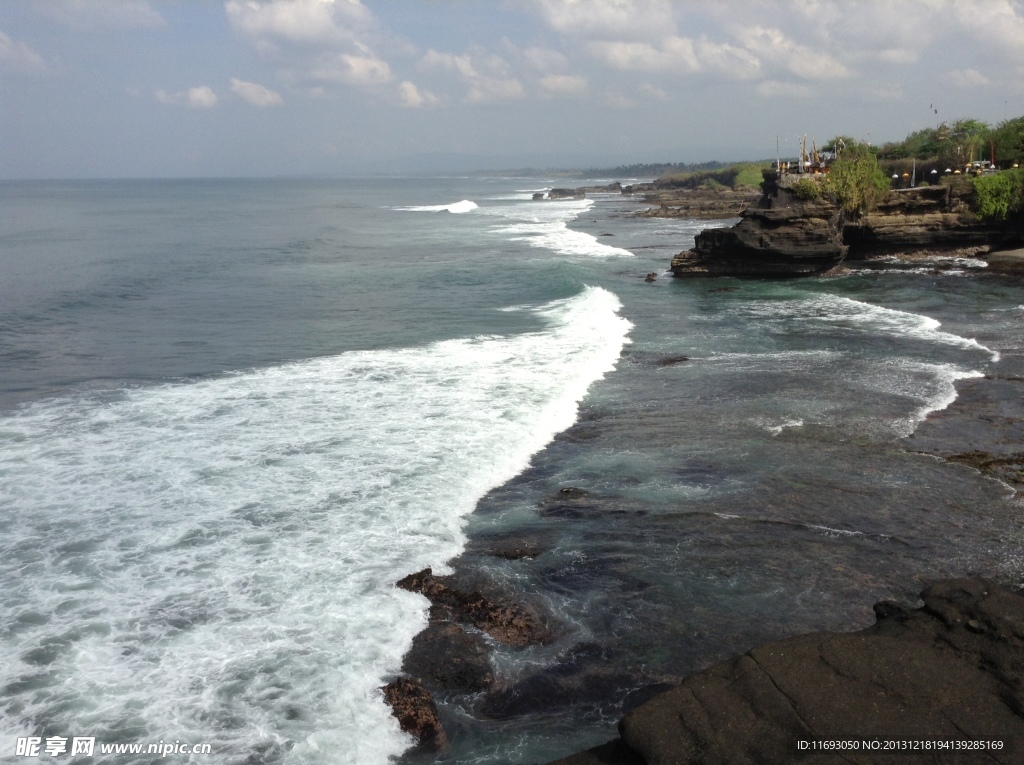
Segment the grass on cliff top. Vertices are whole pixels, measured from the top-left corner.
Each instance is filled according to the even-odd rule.
[[[727,187],[734,190],[745,186],[757,189],[762,181],[762,170],[771,166],[770,162],[758,163],[747,162],[731,165],[720,169],[702,170],[690,172],[664,174],[655,183],[668,187],[694,189],[699,188],[716,188]]]

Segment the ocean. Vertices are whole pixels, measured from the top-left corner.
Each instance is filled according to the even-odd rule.
[[[942,273],[913,265],[798,281],[672,280],[666,265],[703,228],[732,222],[630,217],[641,203],[612,193],[584,200],[532,201],[553,180],[467,177],[442,179],[57,181],[0,183],[0,754],[13,756],[19,738],[95,737],[97,762],[294,763],[540,763],[610,739],[623,710],[689,672],[761,642],[815,629],[854,629],[872,623],[870,604],[884,598],[912,600],[928,578],[977,572],[1021,582],[1023,525],[1006,486],[906,447],[925,416],[956,400],[956,381],[994,373],[1024,345],[1020,286],[967,260]],[[553,643],[523,649],[493,644],[494,693],[438,697],[452,746],[437,756],[416,754],[383,701],[380,687],[396,676],[413,638],[427,623],[428,601],[393,584],[424,567],[472,576],[536,603],[557,627]],[[100,754],[99,745],[210,744],[211,754]],[[531,539],[541,553],[513,561],[488,553],[494,539]],[[566,486],[585,491],[583,501],[560,501]]]

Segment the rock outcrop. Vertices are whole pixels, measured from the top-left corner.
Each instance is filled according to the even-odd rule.
[[[916,610],[887,601],[875,605],[877,624],[859,632],[810,634],[764,645],[740,657],[717,664],[628,713],[619,724],[620,740],[558,761],[556,765],[619,765],[692,764],[881,762],[880,751],[850,750],[837,754],[798,748],[799,740],[1000,742],[979,750],[932,749],[926,752],[897,751],[884,756],[885,763],[1021,762],[1024,744],[1024,597],[983,579],[958,579],[935,584],[922,592],[923,607]]]
[[[970,206],[973,187],[968,180],[890,191],[876,209],[850,220],[823,196],[802,200],[793,190],[793,185],[810,176],[791,175],[777,178],[773,171],[765,171],[761,197],[739,214],[741,221],[730,229],[707,229],[696,237],[694,248],[675,256],[670,267],[675,276],[731,276],[759,278],[814,275],[827,272],[847,258],[864,260],[897,254],[908,257],[980,257],[990,249],[995,250],[988,259],[994,270],[1019,273],[1024,269],[1024,258],[1011,249],[1024,243],[1024,232],[1019,223],[994,224],[981,221]],[[697,215],[681,206],[678,213],[687,217],[712,217]],[[674,215],[666,205],[661,215]],[[651,210],[638,215],[655,215]]]
[[[553,188],[548,192],[547,197],[549,200],[572,199],[584,199],[588,193],[622,193],[622,185],[617,181],[604,186],[593,186],[573,188]],[[538,199],[536,193],[533,198]]]
[[[752,188],[742,187],[736,190],[728,188],[711,189],[707,188],[677,188],[656,183],[623,187],[623,194],[642,194],[644,202],[654,206],[636,213],[636,217],[723,219],[739,217],[743,210],[756,205],[761,196],[760,192]]]
[[[864,214],[856,221],[847,223],[844,230],[844,242],[850,247],[849,258],[854,259],[901,252],[926,250],[935,253],[973,248],[986,248],[990,245],[1014,240],[1014,233],[1006,227],[984,223],[971,211],[969,203],[972,187],[969,183],[928,186],[896,190],[889,193],[876,209]]]
[[[420,682],[403,676],[383,688],[386,703],[391,707],[394,715],[398,720],[402,730],[416,738],[420,746],[429,750],[445,749],[448,744],[447,737],[441,725],[433,699]]]
[[[1014,249],[989,252],[985,257],[988,264],[989,269],[1005,273],[1024,274],[1024,249]]]
[[[432,605],[430,616],[432,620],[461,621],[470,623],[496,640],[507,645],[520,646],[547,642],[553,636],[537,614],[522,604],[507,602],[497,602],[476,591],[467,592],[452,586],[447,577],[435,577],[428,568],[404,578],[397,583],[397,587],[422,594],[430,600]]]
[[[740,223],[725,229],[708,229],[697,235],[693,249],[679,254],[671,261],[671,270],[675,276],[785,277],[810,275],[825,272],[839,264],[847,254],[847,247],[843,242],[843,215],[836,206],[819,199],[803,200],[794,193],[784,179],[778,184],[766,176],[764,192],[757,205],[742,211]]]

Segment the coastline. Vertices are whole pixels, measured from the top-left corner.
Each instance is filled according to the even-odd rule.
[[[943,751],[940,762],[1010,762],[1024,742],[1024,592],[1020,578],[975,572],[973,579],[943,580],[929,584],[921,593],[922,606],[884,601],[874,604],[876,624],[856,632],[809,633],[778,642],[764,643],[747,653],[690,675],[680,684],[626,715],[617,725],[622,737],[547,765],[633,765],[669,761],[683,765],[710,762],[770,761],[831,762],[835,755],[798,751],[797,740],[999,740],[1000,751],[972,754]],[[953,471],[973,470],[1006,487],[1010,504],[1024,511],[1024,416],[1018,404],[1024,397],[1024,348],[1002,349],[998,373],[957,381],[957,400],[931,413],[903,443],[907,451],[935,457]],[[907,763],[919,761],[919,755],[906,755]]]
[[[560,620],[550,593],[524,583],[521,571],[548,567],[565,543],[559,524],[587,526],[617,518],[634,527],[637,537],[647,538],[655,527],[642,503],[623,502],[620,497],[558,482],[551,460],[558,462],[558,451],[600,442],[621,415],[586,407],[575,425],[557,437],[527,472],[489,494],[477,507],[466,550],[450,564],[455,572],[447,583],[467,594],[483,593],[489,603],[527,604],[555,637],[550,643],[527,650],[543,669],[538,672],[501,677],[518,651],[484,641],[490,660],[478,665],[497,670],[470,695],[434,685],[442,723],[465,733],[467,714],[495,721],[514,720],[522,714],[543,714],[576,705],[616,719],[709,665],[771,640],[808,633],[807,626],[842,632],[864,628],[870,619],[872,598],[889,598],[912,603],[921,587],[946,575],[971,572],[965,561],[907,564],[883,577],[859,571],[856,554],[837,560],[835,573],[849,580],[830,596],[831,614],[814,616],[780,613],[751,630],[751,625],[740,626],[742,614],[732,615],[718,626],[735,632],[722,634],[715,650],[699,650],[689,661],[652,667],[629,657],[629,648],[595,640],[569,639],[580,626]],[[529,496],[538,520],[495,532],[488,515],[507,512],[509,499]],[[686,366],[687,357],[678,355],[648,356],[640,347],[628,350],[620,363],[641,366],[649,374]],[[401,761],[412,763],[435,761],[429,748],[409,751]],[[952,419],[961,413],[956,403],[931,414],[914,432],[922,432],[938,413]],[[477,633],[465,618],[459,632],[450,632],[448,638],[457,642]],[[632,429],[664,427],[644,414],[628,427]],[[918,450],[902,442],[894,446],[909,460],[921,460]],[[994,484],[989,491],[990,501],[1002,502],[1007,494],[1004,487]],[[906,259],[918,266],[934,254],[918,251]],[[444,663],[447,651],[434,644],[434,668]],[[423,664],[408,666],[407,674],[430,674]],[[960,465],[940,463],[936,469],[955,472],[967,469]],[[1012,349],[1000,347],[1007,364],[1019,357]],[[1013,584],[1000,572],[980,571],[1005,584]],[[439,613],[436,626],[452,623],[450,617]],[[709,285],[709,292],[737,290]],[[610,580],[622,585],[613,566]],[[955,442],[956,426],[950,427],[949,436]],[[960,380],[957,387],[978,381]],[[886,449],[878,461],[885,462]]]

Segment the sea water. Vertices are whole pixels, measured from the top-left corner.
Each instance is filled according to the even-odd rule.
[[[424,179],[5,183],[0,194],[0,753],[13,755],[18,738],[93,737],[101,744],[210,743],[212,755],[171,755],[195,763],[385,763],[411,746],[382,700],[381,686],[400,672],[402,656],[426,622],[427,600],[393,587],[399,578],[428,566],[443,572],[454,562],[539,602],[558,626],[554,643],[524,650],[491,645],[498,688],[487,698],[439,698],[452,743],[444,762],[541,762],[608,738],[630,695],[760,641],[807,629],[857,626],[872,598],[910,593],[923,576],[981,569],[1019,577],[1016,523],[1001,485],[911,454],[898,445],[929,413],[955,400],[955,381],[991,372],[1019,343],[1020,297],[1013,284],[974,276],[978,264],[965,264],[960,276],[870,272],[804,282],[670,281],[664,267],[709,222],[629,218],[638,203],[614,194],[586,200],[532,201],[543,179]],[[544,540],[546,552],[535,559],[499,561],[474,541],[518,532]],[[550,501],[566,485],[589,492],[581,510],[559,508]],[[157,762],[145,753],[116,755],[116,762]]]

